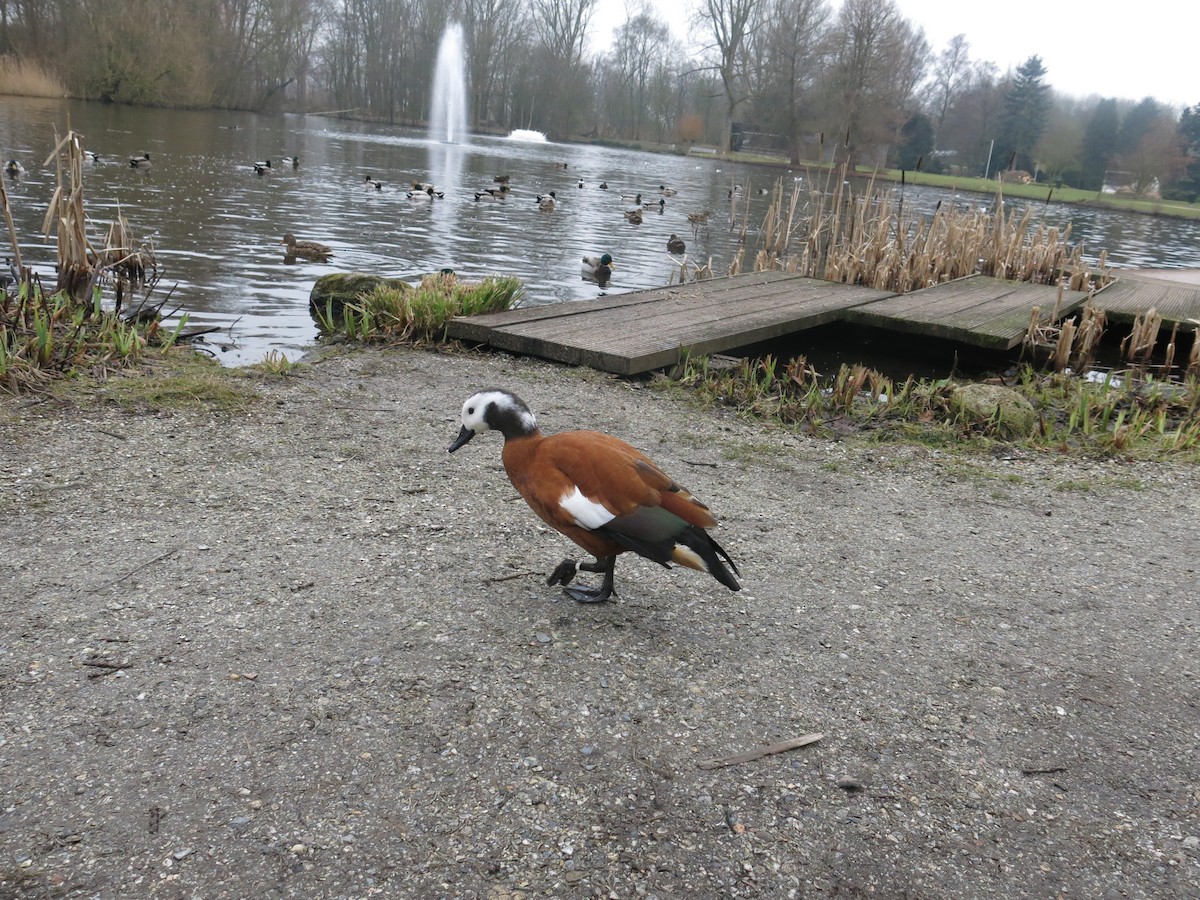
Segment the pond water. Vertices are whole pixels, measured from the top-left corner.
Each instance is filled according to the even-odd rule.
[[[228,365],[260,361],[270,349],[296,359],[317,339],[306,301],[315,278],[328,272],[361,271],[410,279],[448,266],[466,278],[509,273],[525,281],[528,304],[578,300],[665,285],[679,266],[665,250],[672,232],[687,241],[689,259],[725,271],[734,254],[741,222],[749,222],[748,260],[769,199],[756,191],[773,186],[781,170],[697,158],[606,148],[472,136],[467,144],[435,143],[416,130],[313,116],[268,116],[235,112],[158,110],[80,102],[4,98],[0,100],[0,155],[19,160],[27,171],[6,184],[24,261],[53,283],[54,245],[39,230],[56,182],[53,169],[42,164],[68,125],[84,136],[84,147],[102,157],[85,171],[85,202],[97,246],[119,209],[139,239],[153,244],[162,275],[157,297],[174,287],[170,307],[181,306],[195,325],[220,325],[225,329],[211,345]],[[1037,212],[1051,225],[1073,227],[1072,242],[1082,242],[1091,259],[1104,247],[1113,266],[1200,268],[1200,223],[1041,204]],[[280,240],[288,232],[332,246],[335,256],[327,263],[285,262]],[[908,186],[905,207],[930,212],[940,200],[982,205],[988,198]],[[580,276],[581,256],[606,252],[616,259],[613,281],[604,289]],[[661,211],[647,209],[642,225],[629,224],[622,215],[640,191],[644,202],[657,202],[659,184],[675,190]],[[505,201],[475,200],[475,193],[494,186],[495,175],[510,175],[513,193]],[[445,198],[410,200],[404,194],[413,180],[435,183]],[[710,225],[694,233],[686,215],[711,209]],[[554,212],[541,212],[534,197],[554,190],[559,201]],[[733,182],[745,186],[735,219],[727,196]],[[127,159],[147,151],[152,156],[150,169],[133,169]],[[257,176],[252,163],[268,158],[273,164],[270,174]],[[366,176],[384,183],[380,191],[365,188]],[[296,169],[280,160],[297,155]]]

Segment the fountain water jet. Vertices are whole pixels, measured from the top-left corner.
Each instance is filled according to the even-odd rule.
[[[440,43],[434,73],[431,103],[429,134],[430,139],[451,143],[466,141],[467,131],[467,111],[464,69],[463,30],[458,22],[449,22],[446,27]]]

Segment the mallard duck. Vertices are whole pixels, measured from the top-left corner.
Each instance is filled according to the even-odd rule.
[[[643,213],[641,207],[634,209],[625,211],[624,216],[629,223],[633,224],[641,224],[643,221]]]
[[[444,197],[444,192],[438,191],[431,185],[427,185],[423,189],[410,191],[405,194],[408,199],[432,201],[434,199],[440,199]]]
[[[332,249],[325,245],[314,241],[305,240],[297,241],[293,234],[288,232],[280,243],[287,246],[286,257],[297,257],[320,262],[327,261],[333,254]]]
[[[554,211],[556,203],[556,194],[553,190],[546,195],[537,195],[537,202],[540,209],[544,211]]]
[[[621,196],[622,200],[632,203],[639,206],[642,204],[642,193],[639,192],[635,194],[622,194]]]
[[[660,185],[659,190],[660,194],[665,197],[675,196],[677,192],[675,189],[668,188],[664,185]]]
[[[492,202],[502,201],[505,199],[503,194],[499,192],[491,192],[489,189],[484,191],[476,191],[474,194],[474,198],[476,202],[485,201],[494,201]]]
[[[298,156],[293,156],[289,157],[285,157],[280,161],[286,165],[290,165],[293,169],[298,168],[299,164],[299,160]]]
[[[99,153],[87,150],[83,151],[86,162],[93,163],[101,162],[101,157]]]
[[[255,174],[262,176],[268,174],[272,167],[270,159],[259,161],[257,161],[251,164]]]
[[[615,265],[610,254],[606,253],[600,256],[586,255],[582,257],[581,273],[586,277],[594,279],[603,287],[610,279]]]
[[[364,187],[368,190],[372,190],[381,191],[383,186],[382,182],[373,179],[368,173],[367,175],[364,175]]]
[[[667,249],[669,253],[680,255],[686,252],[686,247],[685,242],[672,232],[667,242]]]
[[[656,209],[661,215],[665,210],[665,199],[661,198],[656,202],[648,202],[643,204],[643,208],[650,210]]]
[[[608,186],[606,181],[602,181],[598,186],[599,189],[604,190],[608,190]]]
[[[133,168],[149,168],[151,165],[151,160],[149,152],[143,152],[142,156],[130,157],[129,160],[129,165]]]
[[[556,167],[565,170],[569,168],[568,162],[560,162],[556,164]]]
[[[13,177],[23,174],[25,170],[24,166],[18,161],[14,159],[11,159],[6,162],[4,169],[6,175]]]
[[[704,211],[696,213],[691,213],[687,214],[688,222],[694,226],[702,225],[708,223],[710,213],[709,209]]]

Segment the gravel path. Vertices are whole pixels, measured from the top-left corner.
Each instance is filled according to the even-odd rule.
[[[249,414],[137,414],[112,406],[0,402],[0,897],[620,897],[1194,897],[1200,894],[1199,640],[1196,575],[1200,503],[1193,467],[1073,461],[1018,452],[965,456],[914,447],[853,448],[697,410],[645,386],[529,360],[394,350],[331,357],[295,378],[263,382]],[[598,427],[637,444],[718,513],[719,539],[742,568],[744,590],[736,595],[698,573],[621,557],[615,604],[576,605],[543,580],[572,545],[533,516],[505,479],[495,433],[447,455],[463,399],[489,385],[509,388],[529,401],[545,431]],[[699,764],[816,732],[817,743],[719,769]]]

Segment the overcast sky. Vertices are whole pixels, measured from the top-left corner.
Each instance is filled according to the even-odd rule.
[[[1138,101],[1147,95],[1178,108],[1200,104],[1200,4],[1194,0],[1137,0],[1131,3],[1109,4],[1068,0],[1007,0],[1003,4],[973,0],[893,0],[912,24],[922,27],[934,52],[940,52],[955,34],[964,34],[969,44],[971,60],[996,62],[1001,74],[1022,64],[1031,55],[1039,55],[1048,73],[1044,79],[1054,90],[1080,98],[1094,94]],[[592,22],[593,49],[602,50],[611,46],[612,31],[625,20],[625,0],[599,0]],[[651,0],[677,36],[685,41],[689,28],[682,10],[691,0]]]

